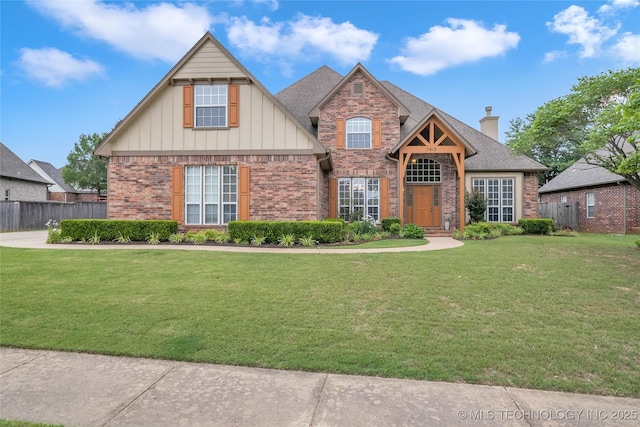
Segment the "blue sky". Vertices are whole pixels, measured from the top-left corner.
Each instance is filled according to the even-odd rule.
[[[232,0],[228,1],[149,1],[49,0],[0,1],[1,52],[0,75],[0,140],[26,162],[30,159],[45,160],[60,168],[81,134],[110,131],[200,38],[209,30],[274,94],[324,64],[344,75],[359,61],[379,80],[388,80],[478,129],[486,105],[493,105],[493,114],[500,116],[501,141],[511,119],[525,116],[547,101],[568,93],[579,77],[622,68],[640,66],[640,0],[560,1],[335,1]]]

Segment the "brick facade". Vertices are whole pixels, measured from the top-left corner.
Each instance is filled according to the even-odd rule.
[[[310,155],[199,156],[151,156],[111,157],[108,169],[109,188],[108,193],[108,217],[116,219],[171,219],[172,167],[176,166],[229,165],[250,166],[250,219],[255,220],[299,220],[318,219],[318,202],[319,170],[315,156]]]
[[[522,214],[523,218],[538,218],[538,175],[535,173],[524,173],[523,188]]]
[[[628,184],[619,185],[615,184],[604,186],[578,189],[549,193],[544,193],[540,195],[541,202],[552,202],[561,203],[561,196],[566,196],[566,203],[578,202],[578,230],[586,232],[617,233],[623,233],[636,234],[640,233],[640,192]],[[587,218],[586,198],[587,193],[594,193],[594,218]],[[626,231],[625,228],[625,216],[626,218]],[[626,213],[624,208],[626,203]]]
[[[321,109],[318,126],[318,140],[331,150],[334,167],[331,177],[389,177],[389,217],[395,217],[399,216],[398,198],[397,162],[388,159],[384,156],[400,139],[400,126],[398,118],[398,107],[391,102],[362,72],[356,72],[351,77],[342,87]],[[355,117],[363,117],[373,120],[377,119],[381,120],[381,149],[338,149],[336,142],[337,131],[336,124],[338,119],[346,120]],[[363,93],[353,93],[353,87],[356,82],[363,84]]]

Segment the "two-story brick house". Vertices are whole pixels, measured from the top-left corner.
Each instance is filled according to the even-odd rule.
[[[507,147],[497,141],[497,118],[489,114],[481,120],[484,133],[474,129],[390,83],[378,81],[359,63],[344,77],[324,65],[274,96],[208,32],[109,134],[95,152],[109,158],[109,218],[175,219],[185,227],[222,226],[234,219],[253,220],[347,218],[356,210],[373,218],[400,217],[404,223],[414,223],[434,231],[465,226],[464,192],[473,189],[484,192],[488,201],[487,220],[510,222],[537,215],[537,173],[546,167],[526,157],[512,155]]]

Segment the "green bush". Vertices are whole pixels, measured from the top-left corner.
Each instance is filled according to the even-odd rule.
[[[100,241],[111,241],[115,240],[120,236],[126,236],[133,241],[146,241],[149,235],[156,232],[161,241],[167,241],[170,235],[176,233],[178,225],[176,221],[162,220],[126,220],[64,219],[60,223],[62,237],[67,237],[77,241],[93,239],[97,236]]]
[[[395,223],[391,224],[389,231],[390,234],[396,235],[400,235],[402,228],[400,223]]]
[[[478,240],[491,239],[507,235],[518,235],[523,234],[523,229],[506,223],[490,223],[482,221],[480,222],[467,224],[463,230],[456,229],[453,233],[454,238],[462,240]]]
[[[640,247],[640,239],[639,239],[634,242],[636,245],[636,246]]]
[[[385,231],[390,232],[393,225],[394,224],[399,224],[400,226],[401,222],[399,218],[384,218],[381,220],[381,224],[383,231]]]
[[[344,221],[330,220],[328,221],[233,221],[228,224],[228,229],[231,240],[237,240],[250,242],[252,239],[264,237],[267,244],[277,244],[279,239],[283,235],[293,235],[296,241],[304,237],[311,236],[320,243],[332,243],[339,242],[342,238],[344,226]]]
[[[400,235],[402,236],[400,237],[407,238],[420,239],[424,238],[424,230],[420,227],[414,224],[407,224],[402,230]]]
[[[358,221],[352,222],[347,225],[347,229],[351,231],[355,234],[361,234],[359,235],[368,234],[374,234],[378,232],[377,226],[373,223],[369,221],[364,220],[362,221]]]
[[[518,223],[521,228],[523,229],[525,234],[531,234],[550,235],[553,231],[553,219],[549,218],[536,218],[534,219],[520,219]]]

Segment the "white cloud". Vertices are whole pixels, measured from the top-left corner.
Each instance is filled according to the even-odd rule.
[[[28,48],[23,48],[20,52],[20,57],[17,62],[17,65],[24,70],[29,77],[42,82],[47,86],[54,87],[61,87],[66,83],[74,80],[81,81],[85,80],[92,76],[102,74],[104,70],[101,65],[93,61],[86,59],[76,59],[69,53],[53,48],[32,49]]]
[[[253,0],[254,3],[259,4],[265,4],[269,9],[273,11],[278,10],[279,6],[279,4],[278,0]]]
[[[80,35],[106,42],[116,49],[127,53],[137,58],[148,59],[157,59],[168,62],[174,62],[187,52],[192,46],[209,28],[215,20],[204,7],[189,3],[174,4],[164,3],[151,4],[139,9],[132,3],[104,3],[98,0],[66,1],[45,1],[29,0],[29,4],[42,14],[53,18]]]
[[[618,40],[613,49],[615,54],[624,61],[630,63],[640,64],[640,35],[636,35],[629,33],[624,33]]]
[[[552,31],[567,35],[569,44],[579,44],[582,48],[580,54],[580,58],[587,58],[596,56],[600,51],[602,44],[617,33],[618,28],[609,28],[596,18],[590,16],[584,8],[573,5],[555,15],[553,22],[547,22],[547,25]]]
[[[273,23],[265,17],[257,24],[245,17],[237,18],[232,18],[227,35],[230,43],[240,49],[243,53],[256,56],[260,59],[278,61],[301,60],[320,56],[331,57],[343,64],[347,65],[368,59],[378,39],[377,34],[356,27],[348,21],[336,24],[330,18],[322,17],[311,17],[300,13],[292,21]]]
[[[544,63],[548,63],[560,58],[563,58],[567,56],[567,52],[565,51],[559,51],[555,50],[550,52],[545,53],[544,59],[543,61]]]
[[[448,18],[446,21],[450,27],[438,26],[431,27],[428,32],[416,38],[409,38],[402,50],[403,55],[390,58],[389,62],[399,65],[404,70],[420,75],[430,75],[446,68],[504,54],[510,49],[517,47],[521,37],[516,32],[507,32],[505,25],[496,25],[491,29],[484,28],[480,23],[470,20]]]
[[[619,9],[634,8],[640,5],[640,0],[610,0],[609,3],[602,6],[597,11],[602,14],[613,13]]]

